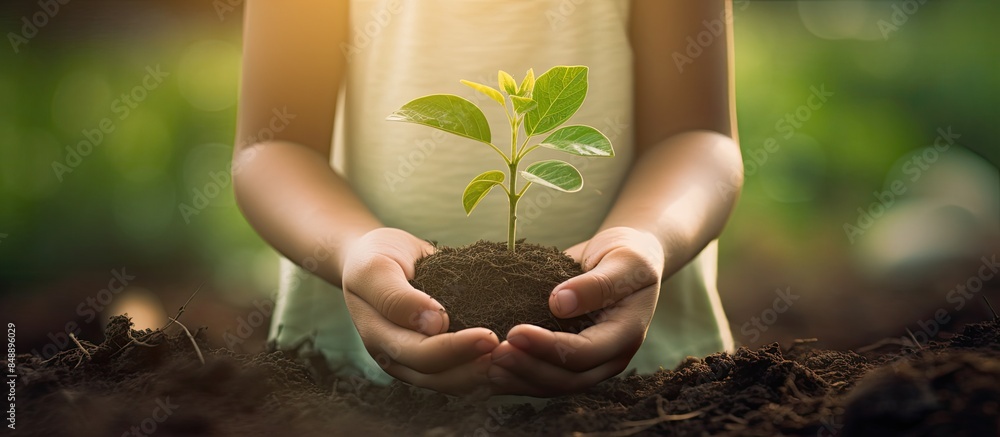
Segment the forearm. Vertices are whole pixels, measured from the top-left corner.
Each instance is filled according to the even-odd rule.
[[[345,249],[350,243],[365,233],[382,225],[353,192],[346,181],[334,172],[324,156],[311,149],[293,143],[274,141],[244,148],[235,154],[233,176],[236,200],[244,216],[261,237],[289,259],[336,286],[341,284]]]
[[[670,137],[646,151],[636,162],[615,204],[600,229],[623,226],[649,232],[659,240],[666,256],[664,277],[670,276],[690,261],[709,243],[720,235],[737,199],[743,180],[743,167],[739,148],[731,138],[711,131],[692,131]]]

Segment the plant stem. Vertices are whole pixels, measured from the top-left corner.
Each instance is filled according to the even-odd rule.
[[[517,169],[520,160],[518,156],[517,143],[517,138],[519,123],[516,119],[509,117],[511,129],[511,158],[508,165],[509,173],[509,184],[508,195],[509,205],[508,228],[508,250],[513,253],[515,250],[516,220],[516,207],[520,197],[516,191]]]
[[[519,198],[515,191],[516,164],[511,164],[509,168],[512,175],[510,183],[509,204],[508,231],[508,250],[515,253],[516,218],[516,209]]]

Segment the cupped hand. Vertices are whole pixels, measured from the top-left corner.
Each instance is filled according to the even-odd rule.
[[[655,308],[662,277],[665,256],[660,241],[650,233],[624,227],[615,227],[600,232],[589,240],[568,249],[566,253],[582,264],[585,273],[557,285],[548,299],[550,308],[556,317],[567,318],[591,313],[596,323],[578,333],[553,332],[533,325],[518,325],[511,329],[506,340],[492,351],[492,365],[488,374],[494,394],[517,394],[545,397],[581,391],[624,370],[642,343]]]
[[[369,232],[348,246],[343,269],[343,291],[350,314],[367,350],[386,372],[396,378],[414,385],[452,394],[466,394],[489,389],[487,373],[491,365],[490,353],[499,343],[495,334],[486,328],[473,328],[446,334],[449,322],[448,316],[441,304],[426,294],[412,287],[407,280],[413,278],[415,260],[434,252],[433,246],[402,230],[389,228],[379,228]]]

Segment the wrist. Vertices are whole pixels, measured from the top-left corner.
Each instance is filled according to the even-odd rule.
[[[666,222],[662,218],[660,223],[640,223],[636,222],[620,223],[606,223],[598,232],[612,231],[616,230],[634,235],[631,239],[641,242],[641,246],[647,249],[648,255],[654,259],[658,260],[659,267],[667,275],[673,260],[684,257],[688,247],[686,240],[679,231],[679,227]]]
[[[368,224],[370,225],[352,227],[341,232],[338,238],[336,248],[333,252],[331,263],[338,282],[334,283],[342,288],[345,269],[352,254],[356,252],[359,245],[365,237],[375,230],[384,229],[382,225]]]

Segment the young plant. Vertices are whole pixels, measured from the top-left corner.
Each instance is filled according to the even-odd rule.
[[[459,96],[446,94],[429,95],[412,100],[388,116],[387,120],[422,124],[483,143],[496,151],[506,164],[507,172],[492,169],[477,176],[466,187],[462,197],[463,206],[468,216],[492,189],[498,186],[506,193],[509,205],[508,226],[508,249],[515,251],[516,211],[518,201],[533,183],[564,192],[577,192],[583,187],[582,175],[572,164],[559,160],[543,160],[531,164],[519,173],[519,165],[527,154],[540,147],[544,147],[583,157],[613,157],[614,153],[610,140],[596,128],[584,125],[561,126],[581,107],[588,90],[588,68],[584,66],[555,66],[536,79],[530,68],[519,86],[510,74],[499,70],[498,77],[499,90],[488,85],[462,80],[464,84],[487,96],[503,108],[508,120],[510,129],[510,154],[506,153],[493,143],[490,127],[481,109],[473,103]],[[540,143],[529,146],[531,138],[552,132]],[[527,182],[518,190],[518,173]],[[523,127],[524,140],[518,139]]]

